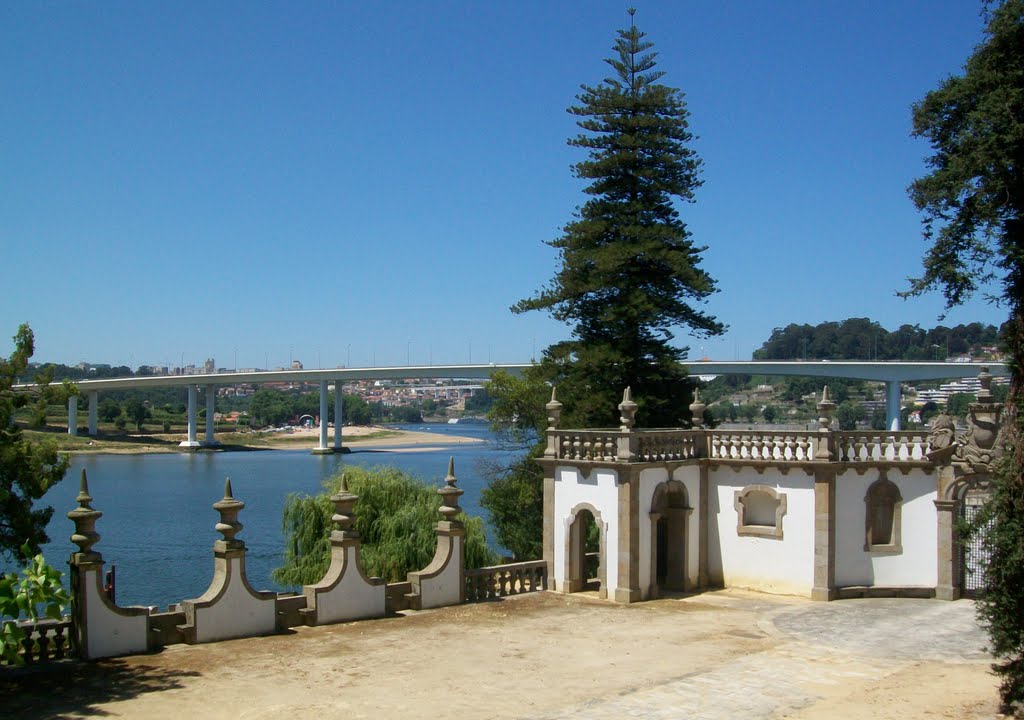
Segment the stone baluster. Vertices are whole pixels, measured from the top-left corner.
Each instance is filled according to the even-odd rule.
[[[553,385],[552,390],[551,399],[545,406],[548,416],[548,425],[547,432],[548,440],[547,447],[545,451],[545,457],[557,457],[559,446],[558,434],[557,431],[563,406],[556,398],[556,389]]]
[[[637,457],[637,437],[632,431],[638,406],[632,399],[631,388],[627,387],[624,391],[622,401],[618,406],[620,413],[620,435],[618,439],[617,460],[623,462],[631,462]]]
[[[66,514],[76,527],[70,539],[79,548],[69,559],[74,642],[82,659],[94,659],[143,652],[148,649],[148,609],[135,607],[121,608],[113,603],[103,586],[103,560],[101,554],[92,548],[101,540],[95,529],[96,522],[104,513],[93,508],[85,468],[80,475],[80,489],[76,499],[78,507]]]

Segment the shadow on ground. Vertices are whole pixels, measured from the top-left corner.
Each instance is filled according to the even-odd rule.
[[[0,668],[0,706],[5,717],[13,718],[28,717],[50,720],[74,717],[109,717],[110,713],[96,706],[103,704],[133,699],[143,695],[182,687],[181,678],[200,676],[199,672],[174,670],[136,663],[130,666],[120,660],[115,659],[92,663],[68,661],[37,668]]]

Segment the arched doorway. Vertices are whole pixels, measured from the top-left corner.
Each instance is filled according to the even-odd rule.
[[[655,599],[663,592],[679,592],[687,590],[686,555],[686,520],[691,511],[685,486],[679,481],[673,480],[661,484],[656,488],[652,501],[650,516],[651,524],[651,555],[650,596]]]
[[[574,509],[568,523],[565,592],[571,593],[587,590],[605,591],[605,529],[599,512],[591,505],[584,503]]]

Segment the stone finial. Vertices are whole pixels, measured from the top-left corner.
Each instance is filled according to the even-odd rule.
[[[829,431],[832,420],[832,416],[835,410],[836,406],[830,399],[827,384],[823,388],[821,401],[817,404],[817,408],[819,415],[819,431]]]
[[[563,405],[556,398],[556,387],[552,386],[551,400],[545,405],[548,415],[548,430],[555,430],[558,426]]]
[[[439,510],[445,521],[456,523],[455,518],[462,510],[458,503],[458,499],[462,495],[464,491],[456,486],[456,478],[454,472],[454,458],[450,456],[447,476],[445,478],[445,486],[436,491],[442,496],[442,504]]]
[[[236,539],[235,535],[244,527],[237,519],[239,512],[245,507],[245,503],[234,498],[232,494],[232,488],[229,476],[225,481],[224,497],[212,506],[220,515],[220,521],[216,524],[215,529],[222,534],[224,538],[221,542],[225,544],[226,549],[244,549],[244,541]]]
[[[703,427],[704,422],[703,415],[707,405],[700,401],[699,394],[699,389],[695,387],[694,390],[694,400],[689,406],[692,416],[692,423],[693,427]]]
[[[80,559],[91,559],[98,560],[100,555],[90,549],[100,540],[100,536],[95,530],[95,523],[102,516],[102,512],[92,508],[91,503],[93,499],[89,494],[86,471],[83,467],[80,478],[80,490],[76,498],[78,507],[67,514],[68,518],[75,523],[75,532],[70,538],[71,542],[78,545]]]
[[[627,386],[623,393],[623,401],[617,406],[621,413],[620,420],[621,423],[620,430],[624,432],[629,432],[635,423],[635,416],[638,406],[632,399],[631,387]]]
[[[332,532],[332,539],[359,538],[359,532],[353,529],[355,519],[354,506],[359,497],[349,491],[348,486],[347,475],[343,474],[341,480],[339,492],[329,497],[335,507],[335,511],[331,518],[337,528]]]
[[[981,387],[976,397],[977,403],[991,403],[993,397],[991,391],[992,376],[989,372],[989,366],[982,365],[979,372],[978,380]]]

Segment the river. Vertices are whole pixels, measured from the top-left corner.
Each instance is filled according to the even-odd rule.
[[[74,527],[65,514],[75,507],[81,469],[86,469],[94,508],[104,513],[95,526],[102,539],[94,548],[103,554],[107,569],[116,564],[118,605],[166,605],[203,594],[213,576],[212,543],[221,536],[213,530],[219,515],[210,506],[223,496],[224,477],[231,477],[234,496],[247,504],[238,517],[244,527],[239,536],[247,545],[247,574],[254,589],[285,590],[271,581],[270,572],[282,562],[281,518],[284,501],[289,493],[316,494],[325,480],[347,465],[395,465],[439,488],[443,483],[449,456],[453,456],[458,484],[465,492],[460,501],[467,514],[483,515],[478,502],[484,483],[481,462],[506,460],[516,453],[496,446],[485,424],[401,426],[406,429],[485,439],[487,443],[451,445],[438,450],[379,447],[362,449],[353,443],[353,452],[341,455],[313,455],[307,450],[288,450],[179,454],[74,456],[66,478],[36,504],[54,506],[54,516],[46,530],[52,541],[43,549],[49,563],[63,570],[74,547],[69,540]]]

